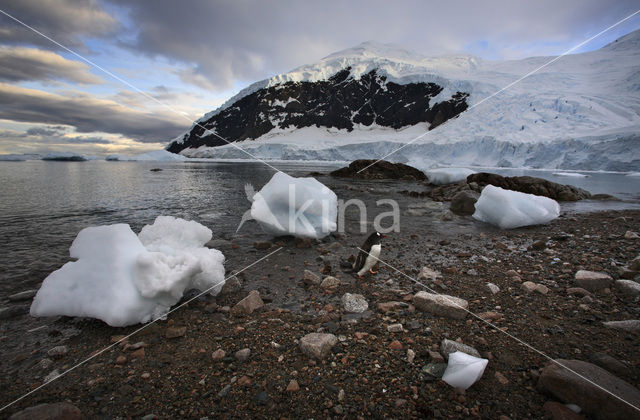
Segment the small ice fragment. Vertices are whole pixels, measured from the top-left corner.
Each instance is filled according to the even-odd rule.
[[[447,367],[442,377],[443,380],[450,385],[457,388],[467,389],[481,377],[488,363],[487,359],[475,357],[459,351],[450,354]]]

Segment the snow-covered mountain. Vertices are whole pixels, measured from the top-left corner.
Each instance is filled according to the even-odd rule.
[[[424,167],[439,165],[462,165],[636,171],[640,170],[640,31],[635,31],[596,51],[565,56],[544,67],[553,57],[534,57],[521,60],[489,61],[466,55],[428,57],[387,45],[368,43],[332,54],[317,62],[251,85],[216,110],[205,115],[186,133],[169,144],[166,149],[191,157],[249,158],[239,147],[256,157],[267,159],[299,159],[344,160],[382,157],[404,145],[404,147],[386,159]],[[537,69],[534,73],[522,80],[517,80]]]

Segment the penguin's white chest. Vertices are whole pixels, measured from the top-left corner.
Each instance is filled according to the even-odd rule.
[[[381,253],[381,244],[377,244],[372,246],[370,251],[361,270],[357,274],[361,276],[368,271],[373,268],[373,266],[377,263]]]

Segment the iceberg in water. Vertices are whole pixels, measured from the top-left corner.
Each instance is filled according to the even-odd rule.
[[[437,185],[441,185],[455,183],[465,180],[470,175],[477,172],[467,168],[439,168],[437,169],[426,170],[425,172],[430,182]]]
[[[452,386],[458,388],[467,389],[477,381],[482,375],[488,363],[488,359],[479,358],[459,351],[449,354],[448,364],[442,377],[443,381]]]
[[[295,178],[278,171],[271,179],[253,198],[253,203],[251,209],[251,216],[262,226],[264,230],[275,235],[291,235],[319,239],[326,236],[337,229],[337,197],[334,192],[314,178]]]
[[[487,185],[482,191],[481,196],[475,204],[475,211],[473,214],[473,218],[499,227],[503,229],[508,229],[526,226],[546,223],[558,217],[560,213],[560,206],[555,200],[545,197],[508,190],[503,189],[492,185]]]
[[[70,249],[70,257],[78,259],[68,263],[48,276],[35,296],[30,311],[32,316],[55,316],[59,315],[97,318],[112,326],[124,326],[151,321],[164,315],[170,307],[178,302],[186,290],[194,288],[203,291],[212,288],[211,293],[218,294],[224,282],[224,257],[220,251],[202,246],[211,239],[212,234],[209,229],[197,223],[160,215],[153,225],[145,226],[138,237],[127,224],[119,224],[84,228],[77,236]]]

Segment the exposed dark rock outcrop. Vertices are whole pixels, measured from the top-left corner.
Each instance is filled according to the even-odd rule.
[[[558,201],[576,201],[590,198],[591,194],[587,191],[570,185],[565,185],[556,183],[540,178],[527,176],[505,177],[491,173],[478,173],[467,176],[467,183],[476,183],[479,187],[483,187],[487,185],[493,185],[505,189],[531,194],[548,197]]]
[[[257,138],[276,128],[300,128],[313,126],[352,130],[357,123],[367,126],[374,124],[386,127],[399,128],[428,121],[430,130],[466,110],[468,93],[458,92],[446,101],[431,104],[430,100],[442,91],[442,87],[434,83],[420,83],[399,84],[387,81],[386,77],[373,70],[357,79],[351,76],[350,66],[327,79],[314,82],[287,82],[258,90],[241,98],[207,120],[201,122],[184,135],[180,142],[175,141],[168,145],[167,150],[176,154],[186,148],[197,148],[201,146],[219,146],[232,142]]]
[[[426,175],[421,171],[408,165],[400,163],[393,163],[386,161],[381,161],[361,159],[351,162],[349,166],[331,172],[330,175],[338,177],[349,177],[365,179],[395,179],[419,181],[427,180]]]

